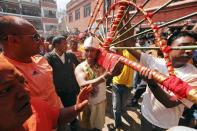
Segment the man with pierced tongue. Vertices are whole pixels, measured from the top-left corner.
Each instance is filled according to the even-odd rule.
[[[99,54],[99,45],[97,41],[91,36],[84,41],[84,47],[86,60],[84,61],[75,68],[75,75],[78,82],[82,89],[85,85],[92,84],[93,88],[93,90],[89,98],[89,106],[81,113],[80,122],[81,126],[90,130],[99,131],[104,127],[106,100],[106,85],[105,76],[107,76],[107,72],[105,72],[104,68],[103,68],[96,63],[97,58]]]

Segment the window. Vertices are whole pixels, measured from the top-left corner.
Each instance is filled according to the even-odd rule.
[[[44,9],[43,12],[44,10],[44,17],[52,18],[56,18],[56,11],[54,10],[48,10]]]
[[[91,4],[90,3],[84,6],[84,17],[90,16],[91,12]]]
[[[37,30],[43,30],[43,26],[41,20],[37,20],[33,19],[35,20],[27,19],[28,21],[34,25]]]
[[[43,2],[47,2],[56,3],[56,1],[54,0],[42,0]]]
[[[31,6],[23,5],[22,6],[21,13],[24,15],[39,16],[41,16],[41,9],[38,7]]]
[[[21,1],[34,3],[37,4],[41,3],[40,2],[40,0],[21,0]]]
[[[71,12],[69,15],[69,22],[72,22],[73,21],[73,17]]]
[[[0,1],[0,5],[1,9],[0,11],[11,13],[20,14],[20,7],[18,3],[8,2],[4,1]]]
[[[80,9],[76,10],[75,11],[75,20],[76,20],[80,19]]]
[[[57,26],[58,25],[45,25],[46,32],[47,31],[56,31],[58,29]]]
[[[39,4],[40,2],[40,0],[32,0],[32,3]]]

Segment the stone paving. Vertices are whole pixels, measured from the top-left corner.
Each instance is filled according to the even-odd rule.
[[[140,107],[135,108],[129,107],[127,107],[127,113],[126,111],[124,115],[123,113],[122,121],[123,119],[123,125],[120,130],[119,128],[118,131],[140,131],[140,123],[141,125],[140,116]],[[111,129],[110,128],[110,124],[112,127],[114,120],[113,121],[112,107],[111,92],[108,88],[107,93],[107,104],[106,113],[105,122],[105,126],[102,131],[116,131]],[[132,94],[131,92],[131,95],[128,100],[127,103],[130,103]]]
[[[123,122],[123,126],[119,129],[113,130],[108,127],[111,127],[112,126],[114,122],[113,118],[112,107],[112,100],[111,98],[112,94],[110,90],[110,88],[108,88],[107,93],[107,104],[106,111],[105,124],[103,129],[101,130],[104,131],[140,131],[140,122],[141,124],[140,117],[140,107],[135,108],[127,107],[127,112],[124,113],[122,118]],[[133,92],[131,92],[131,94],[127,102],[128,103],[130,103]],[[89,131],[86,129],[80,129],[80,131]],[[71,130],[67,127],[66,131],[70,131]]]

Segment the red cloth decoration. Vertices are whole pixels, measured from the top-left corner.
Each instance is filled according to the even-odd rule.
[[[109,52],[102,48],[100,48],[100,53],[97,60],[97,63],[103,67],[104,68],[111,73],[113,73],[111,72],[115,69],[114,68],[119,61],[120,56],[116,54]]]
[[[188,91],[193,88],[187,83],[183,81],[179,78],[175,76],[170,76],[165,80],[163,81],[162,85],[166,87],[166,89],[170,90],[171,91],[176,95],[181,98],[186,98],[187,96]]]
[[[164,50],[163,48],[163,52],[168,53],[171,51],[171,46],[166,46]]]

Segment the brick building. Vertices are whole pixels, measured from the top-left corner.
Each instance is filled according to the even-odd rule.
[[[26,19],[33,24],[36,28],[38,32],[44,36],[48,36],[50,34],[56,34],[58,29],[58,21],[56,17],[56,12],[57,8],[56,1],[54,0],[0,0],[0,16],[5,15],[9,15],[18,16]]]
[[[68,28],[72,30],[72,29],[77,28],[81,31],[83,31],[87,29],[89,18],[90,20],[90,16],[93,11],[96,4],[96,0],[71,0],[67,5],[67,15],[66,20]],[[100,12],[101,18],[103,15],[103,8],[101,8]]]
[[[158,23],[162,23],[176,19],[195,12],[197,11],[197,0],[179,0],[179,1],[171,3],[168,7],[165,7],[165,8],[161,10],[152,17],[153,21]],[[151,0],[145,7],[145,9],[151,12],[152,12],[157,9],[161,6],[168,2],[170,0],[163,0],[155,1]],[[193,17],[175,24],[172,25],[175,26],[182,26],[186,23],[188,23],[190,25],[194,25],[197,21],[197,16]],[[140,20],[137,19],[141,19],[145,16],[139,15],[132,21],[135,23]],[[139,0],[137,4],[139,4],[143,3],[144,0]],[[145,23],[144,25],[146,25]]]
[[[67,5],[67,15],[66,19],[67,25],[70,29],[78,28],[81,31],[85,31],[83,30],[87,29],[89,18],[90,20],[90,15],[93,11],[94,7],[96,4],[96,0],[71,0]],[[166,22],[170,20],[172,20],[197,11],[197,0],[180,0],[171,4],[167,7],[158,12],[153,18],[154,21],[160,23]],[[150,1],[145,7],[145,9],[149,11],[153,11],[159,8],[160,6],[169,1],[170,0],[160,0],[156,1],[154,0],[150,0]],[[194,18],[190,18],[179,23],[180,26],[184,24],[183,23],[187,22],[191,25],[195,25],[193,24],[196,23],[197,19],[197,17],[192,17]],[[138,14],[136,18],[132,21],[134,25],[136,23],[143,18],[145,17],[139,14]],[[137,5],[141,5],[142,3],[146,1],[147,0],[135,0],[137,4]],[[101,9],[100,13],[101,15],[99,16],[103,17],[103,13],[105,4],[104,5]],[[108,1],[108,3],[112,3],[114,1],[112,0],[105,0],[103,1]],[[145,23],[140,26],[146,26],[147,28],[147,24]],[[179,24],[173,24],[177,26]],[[129,13],[133,13],[132,11]],[[115,0],[117,1],[119,0]]]

